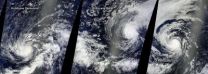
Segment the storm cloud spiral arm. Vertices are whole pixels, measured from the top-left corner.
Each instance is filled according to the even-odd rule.
[[[73,22],[75,11],[78,7],[73,3],[77,3],[76,2],[75,0],[70,1],[66,0],[8,0],[6,19],[4,27],[2,41],[0,51],[0,73],[3,74],[12,74],[16,73],[21,74],[56,74],[60,73],[64,57],[63,57],[65,52],[70,33],[71,29],[71,23]]]

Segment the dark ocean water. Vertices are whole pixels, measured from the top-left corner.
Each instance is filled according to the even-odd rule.
[[[4,0],[1,0],[0,3],[0,12],[1,12],[4,2]],[[1,14],[0,13],[0,15],[1,15]]]

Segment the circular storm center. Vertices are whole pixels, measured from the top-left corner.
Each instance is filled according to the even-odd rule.
[[[21,45],[17,46],[17,49],[15,51],[15,53],[19,56],[26,58],[28,58],[32,55],[33,51],[33,48],[29,45]]]
[[[178,51],[182,48],[180,48],[181,46],[180,41],[176,39],[173,39],[169,41],[167,47],[168,45],[168,48],[174,51]]]
[[[137,38],[138,34],[137,29],[133,23],[131,22],[129,22],[129,23],[125,25],[125,27],[123,31],[126,38],[131,39]]]

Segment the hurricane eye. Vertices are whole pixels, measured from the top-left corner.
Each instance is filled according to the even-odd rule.
[[[177,39],[172,39],[167,43],[168,45],[167,46],[170,50],[175,51],[179,51],[177,50],[181,49],[181,42]]]

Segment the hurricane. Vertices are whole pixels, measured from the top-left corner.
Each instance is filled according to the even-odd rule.
[[[2,41],[0,49],[0,73],[3,74],[56,74],[60,73],[64,57],[64,56],[70,35],[73,20],[76,13],[77,6],[74,3],[78,1],[58,0],[8,0],[7,5],[6,15],[3,33],[2,37]]]
[[[130,0],[126,1],[122,0],[98,0],[90,1],[92,0],[88,1],[84,1],[82,11],[81,18],[81,22],[79,30],[79,34],[77,40],[76,49],[75,53],[73,66],[72,70],[72,74],[77,74],[81,73],[88,74],[98,74],[96,73],[103,74],[124,74],[122,73],[131,74],[136,74],[140,56],[141,50],[146,32],[152,13],[156,0]]]
[[[201,54],[199,53],[204,53],[200,51],[203,50],[207,51],[207,49],[202,49],[201,40],[199,39],[203,38],[201,35],[203,30],[204,29],[202,29],[205,23],[205,17],[207,16],[204,17],[206,9],[205,8],[207,4],[206,4],[205,0],[161,0],[159,1],[158,12],[156,22],[155,32],[154,33],[154,37],[152,45],[152,49],[149,61],[148,69],[147,73],[150,74],[170,74],[168,73],[175,74],[192,74],[203,73],[202,68],[205,66],[202,66],[203,62],[208,62],[199,60]]]

